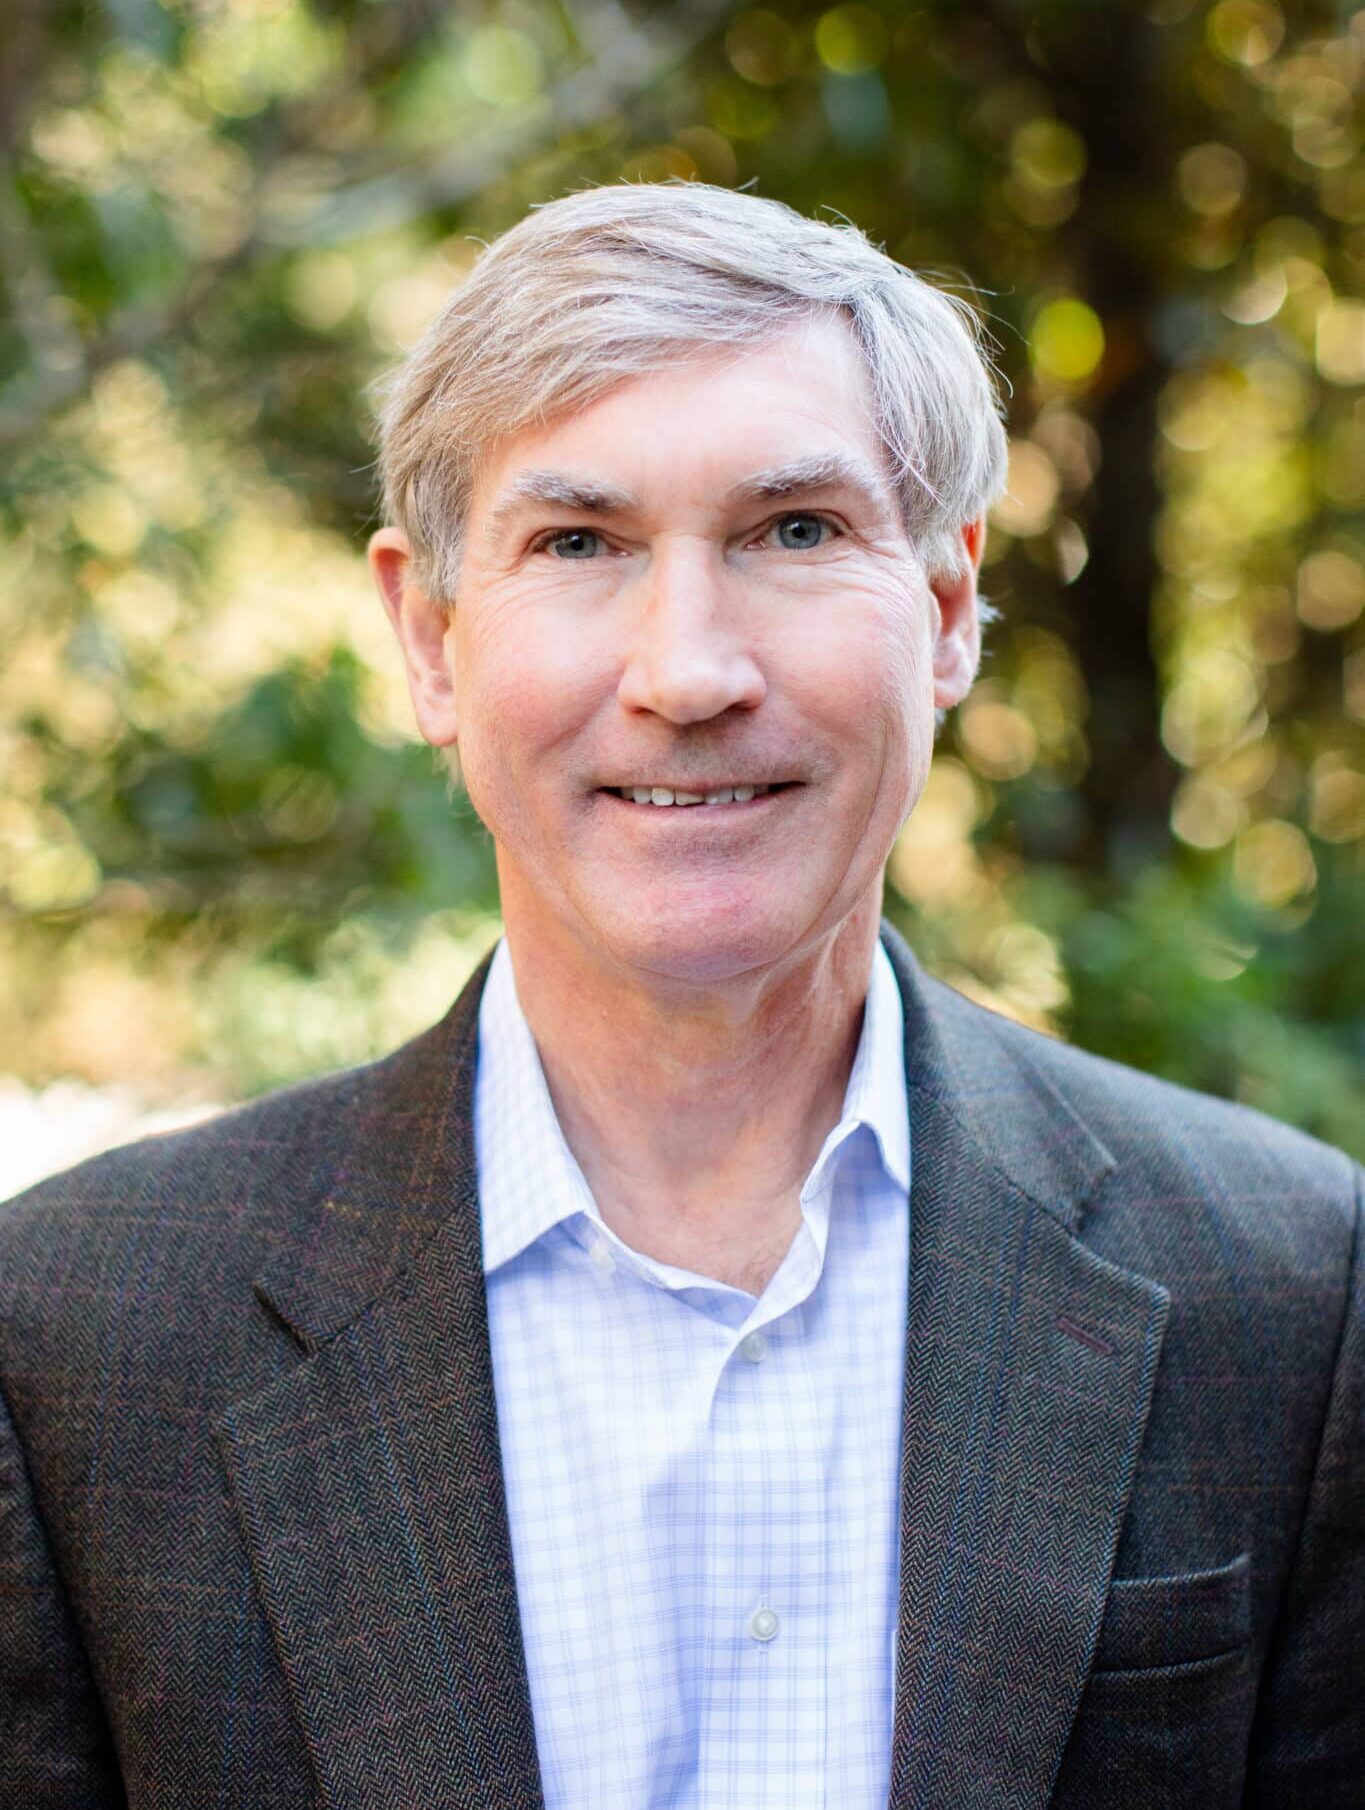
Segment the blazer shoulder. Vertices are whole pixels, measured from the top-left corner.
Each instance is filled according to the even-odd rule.
[[[1066,1090],[1102,1128],[1101,1134],[1116,1154],[1139,1159],[1160,1148],[1166,1160],[1200,1175],[1221,1175],[1232,1185],[1274,1183],[1351,1208],[1361,1175],[1360,1167],[1344,1152],[1249,1105],[1213,1096],[1085,1051],[1040,1037],[1053,1057]]]
[[[183,1130],[130,1143],[49,1178],[0,1208],[0,1332],[13,1352],[56,1338],[55,1320],[90,1345],[91,1323],[103,1316],[115,1339],[131,1291],[142,1337],[189,1335],[202,1346],[240,1319],[241,1304],[293,1270],[308,1279],[320,1315],[378,1289],[451,1214],[468,1210],[477,1192],[473,1130],[479,999],[492,957],[489,953],[440,1022],[376,1062],[296,1085]]]
[[[294,1209],[324,1188],[345,1144],[347,1124],[379,1081],[386,1062],[369,1064],[295,1084],[174,1131],[154,1134],[103,1152],[40,1181],[0,1205],[0,1301],[7,1277],[23,1267],[24,1257],[60,1248],[78,1258],[86,1239],[106,1247],[120,1229],[168,1211],[197,1221],[205,1230],[220,1216],[226,1233],[253,1218],[267,1218]]]
[[[1225,1224],[1253,1257],[1259,1249],[1272,1263],[1277,1252],[1297,1264],[1310,1259],[1350,1263],[1365,1186],[1365,1171],[1343,1152],[1254,1108],[1192,1090],[1034,1031],[965,1001],[977,1028],[1016,1073],[1028,1073],[1035,1098],[1039,1086],[1052,1097],[1053,1107],[1079,1121],[1111,1156],[1112,1166],[1086,1216],[1092,1228],[1097,1216],[1129,1215],[1144,1218],[1153,1229],[1156,1220],[1195,1214]]]

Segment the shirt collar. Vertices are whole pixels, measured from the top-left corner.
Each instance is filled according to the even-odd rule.
[[[480,1003],[475,1118],[484,1268],[488,1275],[521,1253],[554,1226],[582,1213],[601,1224],[595,1200],[560,1128],[536,1045],[518,999],[510,954],[505,937],[498,942]],[[874,1134],[885,1172],[904,1193],[909,1190],[910,1152],[903,1038],[903,1005],[893,969],[879,938],[874,954],[862,1027],[838,1125],[830,1133],[802,1191],[803,1199],[825,1180],[841,1147],[861,1124]]]
[[[904,1051],[904,1007],[892,964],[879,938],[875,948],[861,1033],[846,1091],[840,1121],[829,1137],[811,1175],[813,1181],[845,1139],[859,1124],[866,1125],[876,1138],[882,1165],[890,1179],[906,1194],[910,1185],[910,1141]]]

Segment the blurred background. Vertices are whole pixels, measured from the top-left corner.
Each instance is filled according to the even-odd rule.
[[[362,561],[375,510],[370,385],[414,339],[486,241],[537,203],[589,182],[701,177],[852,219],[901,260],[976,299],[1010,385],[1010,490],[992,520],[983,590],[999,611],[978,688],[947,725],[929,787],[889,862],[887,908],[935,972],[1014,1017],[1114,1057],[1265,1109],[1364,1156],[1365,926],[1365,164],[1360,155],[1365,10],[1264,0],[995,0],[995,4],[678,5],[608,0],[6,0],[0,90],[0,1195],[103,1144],[383,1050],[438,1018],[500,928],[490,840],[412,729],[399,663]]]

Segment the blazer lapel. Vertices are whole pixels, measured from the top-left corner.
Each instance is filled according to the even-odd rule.
[[[313,1221],[256,1280],[257,1294],[291,1327],[309,1355],[290,1375],[223,1414],[216,1428],[259,1592],[327,1810],[363,1805],[369,1810],[534,1809],[542,1803],[506,1516],[482,1268],[472,1116],[478,1005],[488,964],[482,964],[442,1026],[361,1077],[347,1141]]]
[[[891,1802],[894,1810],[1022,1810],[1046,1804],[1090,1666],[1148,1409],[1169,1299],[1166,1290],[1094,1256],[1073,1235],[1081,1207],[1114,1164],[997,1023],[920,975],[903,940],[886,924],[882,932],[905,998],[912,1147],[910,1300],[902,1435],[900,1588]]]

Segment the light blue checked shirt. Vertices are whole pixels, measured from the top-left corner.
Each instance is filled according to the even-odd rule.
[[[547,1810],[863,1810],[885,1805],[889,1789],[897,1572],[899,1435],[908,1274],[909,1150],[900,996],[888,957],[878,942],[862,1030],[842,1111],[801,1191],[802,1226],[760,1297],[640,1255],[608,1229],[560,1129],[503,941],[496,950],[480,1008],[475,1124],[493,1365],[519,1606]]]

